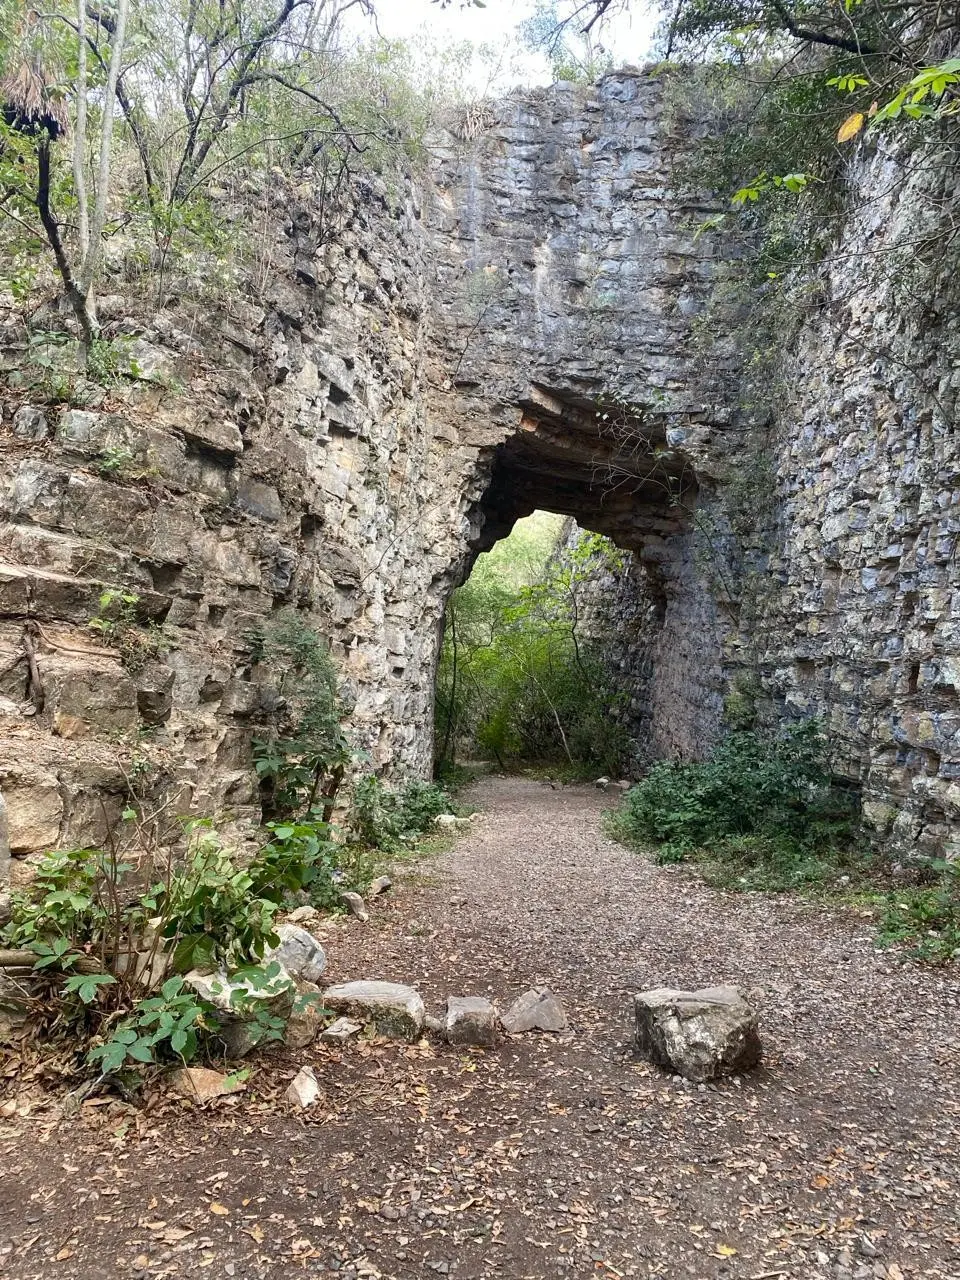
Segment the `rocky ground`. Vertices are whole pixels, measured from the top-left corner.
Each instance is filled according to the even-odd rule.
[[[781,897],[722,895],[673,868],[659,868],[604,838],[599,821],[606,797],[589,788],[550,789],[538,783],[492,778],[481,785],[476,829],[434,864],[418,869],[371,918],[329,926],[330,980],[375,977],[414,983],[438,1015],[448,994],[487,994],[503,1007],[531,984],[550,984],[567,1004],[570,1034],[518,1036],[492,1051],[366,1041],[259,1059],[245,1092],[198,1109],[155,1088],[140,1107],[96,1097],[65,1121],[41,1078],[9,1064],[0,1144],[0,1278],[182,1276],[251,1278],[310,1275],[528,1280],[559,1276],[844,1280],[960,1277],[960,974],[902,966],[876,948],[866,920]],[[761,1070],[718,1086],[689,1086],[630,1056],[630,992],[659,985],[741,983],[759,1008],[766,1055]],[[322,1088],[320,1102],[302,1116],[283,1104],[282,1093],[301,1064],[312,1064]]]

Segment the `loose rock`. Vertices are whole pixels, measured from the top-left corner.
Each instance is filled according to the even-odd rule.
[[[434,819],[434,825],[438,827],[442,830],[452,831],[459,830],[463,830],[469,827],[471,821],[471,817],[461,818],[449,813],[438,814]]]
[[[557,1032],[565,1030],[569,1026],[561,1001],[549,988],[536,988],[528,991],[517,999],[501,1020],[505,1031],[509,1034],[516,1034],[531,1030],[539,1030]]]
[[[289,923],[303,925],[318,919],[320,914],[317,908],[309,905],[304,905],[293,910],[287,917]]]
[[[341,892],[341,899],[344,903],[355,916],[364,922],[368,921],[369,915],[363,900],[358,893],[350,891]]]
[[[299,983],[292,1009],[284,1030],[284,1043],[289,1049],[298,1050],[306,1048],[316,1039],[323,1026],[325,1011],[319,989],[312,983]]]
[[[185,976],[185,982],[202,998],[214,1006],[220,1014],[218,1034],[229,1058],[243,1058],[262,1041],[265,1032],[256,1017],[258,1009],[268,1008],[271,1014],[286,1019],[292,1010],[296,989],[290,976],[281,966],[279,972],[267,988],[257,987],[248,982],[229,977],[223,970],[208,975],[194,969]]]
[[[310,932],[295,923],[288,922],[278,925],[276,932],[280,940],[277,946],[266,950],[263,962],[277,961],[293,979],[317,984],[326,967],[326,955],[320,943]]]
[[[423,1027],[425,1012],[423,1000],[415,989],[405,985],[382,981],[368,981],[360,980],[328,987],[323,994],[324,1003],[331,1010],[345,1014],[365,1023],[371,1021],[380,1035],[411,1041],[418,1039]]]
[[[657,1064],[671,1069],[688,1080],[698,1083],[751,1069],[760,1061],[761,1049],[756,1016],[737,987],[717,987],[690,992],[668,988],[657,989],[635,995],[636,1050]]]
[[[449,1043],[487,1047],[495,1047],[497,1036],[497,1019],[495,1009],[489,1001],[481,997],[460,997],[450,996],[447,1001],[447,1012],[444,1030]]]
[[[202,1103],[241,1091],[246,1087],[244,1082],[207,1068],[188,1067],[171,1071],[166,1078],[168,1085],[172,1091],[193,1101]]]
[[[287,1101],[304,1109],[308,1108],[316,1102],[320,1095],[320,1087],[313,1069],[308,1066],[303,1066],[288,1087],[284,1095]]]
[[[391,878],[385,874],[373,880],[370,885],[368,891],[368,895],[372,898],[390,890],[393,883]]]
[[[339,1017],[319,1035],[321,1041],[331,1043],[343,1043],[353,1036],[358,1034],[362,1029],[362,1024],[345,1017]]]

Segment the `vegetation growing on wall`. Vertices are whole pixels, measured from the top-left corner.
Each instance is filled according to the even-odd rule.
[[[453,594],[449,603],[437,683],[437,758],[441,770],[464,752],[475,758],[493,759],[502,767],[523,762],[555,763],[574,770],[616,772],[626,746],[613,714],[616,698],[596,647],[583,634],[584,586],[594,572],[619,562],[619,554],[607,538],[581,533],[573,545],[557,545],[558,524],[539,515],[518,523],[513,533],[486,556],[480,557],[469,580]]]
[[[343,892],[365,892],[386,858],[414,845],[452,805],[449,795],[438,786],[416,781],[393,791],[376,778],[361,774],[354,780],[341,824],[336,825],[308,806],[302,818],[268,821],[252,853],[231,846],[211,819],[176,822],[145,803],[131,804],[105,848],[53,851],[43,857],[32,885],[14,895],[11,920],[0,933],[0,977],[12,968],[29,976],[17,1005],[28,1011],[34,1030],[53,1043],[72,1045],[78,1072],[107,1076],[145,1065],[222,1059],[230,1054],[224,1026],[235,1013],[249,1023],[246,1044],[282,1039],[288,1016],[313,997],[300,996],[266,949],[278,942],[274,921],[281,910],[307,904],[326,910],[342,909]],[[244,987],[232,995],[230,1016],[199,994],[186,977],[193,970],[225,974]],[[303,639],[287,625],[271,641],[284,654],[284,635],[303,653]],[[286,778],[287,787],[314,785],[312,775],[301,784]],[[319,699],[307,696],[303,705],[314,708]]]
[[[903,160],[900,172],[883,179],[901,186],[922,174],[927,177],[912,188],[918,202],[916,252],[934,269],[945,249],[956,248],[956,233],[936,215],[950,196],[957,165],[957,125],[960,61],[955,20],[936,2],[899,5],[889,0],[854,0],[841,6],[824,0],[738,1],[732,4],[701,0],[683,0],[664,15],[663,50],[668,65],[683,69],[669,78],[669,94],[680,121],[697,135],[698,147],[680,163],[680,177],[692,188],[713,190],[730,203],[704,225],[754,234],[760,230],[757,279],[772,282],[796,265],[806,265],[827,254],[850,195],[844,180],[850,167],[862,154],[861,141],[869,147],[892,137]],[[705,107],[714,123],[709,132],[698,129]]]
[[[438,58],[431,81],[415,83],[414,61],[405,45],[381,41],[345,52],[340,36],[343,14],[355,7],[372,14],[368,0],[240,0],[226,6],[207,0],[108,6],[56,3],[40,11],[5,2],[0,8],[0,188],[0,219],[7,253],[0,283],[24,302],[54,269],[88,361],[102,337],[96,296],[107,256],[149,287],[140,294],[160,303],[183,271],[209,289],[211,280],[235,284],[241,264],[256,269],[264,250],[259,237],[276,205],[278,184],[288,198],[309,198],[320,240],[334,233],[345,205],[341,197],[375,174],[390,181],[416,161],[437,106],[455,93],[457,50]]]
[[[337,673],[326,644],[307,619],[290,608],[280,612],[251,636],[251,658],[262,670],[267,686],[264,705],[265,731],[253,740],[254,760],[260,784],[264,819],[298,817],[310,820],[320,815],[327,822],[352,753],[341,726],[341,711],[337,694]]]

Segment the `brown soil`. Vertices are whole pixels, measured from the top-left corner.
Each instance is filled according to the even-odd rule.
[[[960,1278],[960,1110],[957,971],[924,972],[877,951],[866,920],[783,897],[719,894],[674,868],[659,868],[602,837],[599,812],[610,800],[590,788],[549,789],[542,784],[503,779],[484,782],[476,798],[484,810],[471,835],[408,880],[365,926],[352,920],[328,928],[331,981],[363,976],[413,982],[439,1015],[446,994],[488,994],[504,1006],[529,985],[549,983],[567,1004],[570,1036],[528,1034],[492,1051],[461,1051],[426,1041],[412,1047],[377,1041],[261,1059],[245,1093],[200,1110],[155,1090],[141,1107],[93,1098],[68,1121],[33,1079],[7,1078],[5,1096],[22,1104],[0,1131],[0,1277],[229,1276],[459,1277],[519,1280],[561,1276],[841,1280],[910,1277]],[[766,1065],[748,1078],[698,1090],[630,1056],[630,992],[658,985],[703,986],[724,982],[745,986],[760,1009]],[[281,1102],[285,1084],[304,1061],[314,1066],[325,1097],[303,1118]]]

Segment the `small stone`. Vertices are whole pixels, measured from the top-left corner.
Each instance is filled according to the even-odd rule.
[[[380,1208],[380,1216],[386,1220],[391,1221],[398,1221],[400,1218],[400,1213],[394,1206],[387,1204],[383,1204]]]
[[[430,1014],[425,1014],[424,1019],[424,1029],[434,1034],[444,1036],[444,1024],[442,1020]]]
[[[289,923],[294,924],[303,925],[318,919],[320,914],[317,908],[309,905],[305,905],[297,908],[288,915],[287,919]]]
[[[44,439],[49,433],[49,425],[45,414],[38,408],[24,404],[18,409],[13,418],[13,434],[21,439],[31,440],[35,441]]]
[[[562,1004],[557,996],[548,988],[530,989],[518,998],[502,1018],[503,1029],[509,1034],[516,1034],[530,1030],[557,1032],[565,1030],[568,1024]]]
[[[434,820],[434,825],[438,827],[442,830],[451,831],[463,830],[469,827],[473,817],[468,817],[462,818],[450,813],[437,814]]]
[[[362,898],[358,893],[350,891],[345,891],[340,895],[343,902],[355,916],[364,922],[368,921],[369,915]]]
[[[267,948],[264,954],[264,964],[276,960],[293,979],[317,984],[326,967],[326,957],[320,942],[309,932],[295,923],[286,922],[277,926],[276,931],[279,941],[275,947]]]
[[[214,1099],[241,1091],[246,1087],[244,1082],[210,1069],[193,1067],[188,1067],[172,1071],[166,1076],[167,1083],[172,1091],[193,1101],[203,1103]]]
[[[497,1018],[493,1005],[483,997],[460,997],[450,996],[447,1001],[447,1011],[444,1031],[449,1043],[457,1045],[471,1045],[485,1047],[495,1047],[497,1036]]]
[[[343,1043],[362,1030],[362,1024],[345,1017],[339,1017],[321,1033],[320,1038],[321,1042],[336,1043]]]
[[[386,875],[381,875],[372,881],[368,890],[368,896],[372,898],[386,892],[392,888],[392,879]]]
[[[320,1094],[320,1088],[313,1069],[308,1066],[303,1066],[288,1087],[284,1095],[287,1101],[304,1109],[308,1108],[316,1102]]]
[[[319,990],[314,984],[302,983],[298,988],[298,992],[284,1030],[284,1045],[295,1051],[302,1050],[314,1042],[322,1030],[325,1012]]]
[[[411,1041],[418,1039],[424,1025],[425,1009],[422,998],[414,988],[405,985],[382,981],[365,981],[361,980],[341,984],[327,988],[323,995],[325,1005],[331,1010],[345,1014],[365,1023],[372,1022],[380,1035]]]
[[[880,1251],[868,1236],[862,1236],[858,1243],[858,1252],[864,1257],[872,1259],[877,1259],[880,1255]]]

